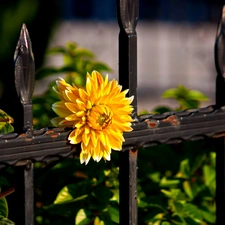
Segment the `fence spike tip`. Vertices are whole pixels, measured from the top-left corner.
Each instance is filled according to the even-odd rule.
[[[14,56],[15,68],[15,82],[17,94],[22,104],[27,104],[31,103],[31,97],[33,93],[34,89],[35,73],[34,56],[32,50],[32,46],[31,42],[27,28],[25,24],[22,24],[21,30],[20,33],[15,52]]]

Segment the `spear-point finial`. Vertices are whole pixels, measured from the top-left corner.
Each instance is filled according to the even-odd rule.
[[[225,4],[222,9],[221,16],[219,20],[216,37],[215,46],[215,64],[218,75],[223,77],[225,80]]]
[[[34,90],[35,72],[34,57],[33,55],[31,42],[28,31],[25,24],[23,24],[21,30],[19,38],[14,55],[15,69],[15,82],[17,94],[22,104],[30,104],[31,102],[31,98]]]
[[[138,1],[136,0],[117,0],[117,5],[118,5],[117,9],[118,15],[118,22],[120,26],[120,28],[124,30],[128,33],[135,33],[136,26],[138,21],[138,11],[139,13],[138,5]]]
[[[19,125],[18,129],[24,128],[22,129],[27,133],[27,137],[32,137],[33,124],[32,122],[33,118],[32,111],[32,103],[31,98],[34,90],[35,76],[35,71],[34,58],[32,50],[31,42],[28,31],[25,24],[23,24],[21,30],[18,42],[16,48],[14,56],[15,68],[15,81],[16,91],[21,103],[23,107],[23,121],[21,117],[19,121],[14,120]]]

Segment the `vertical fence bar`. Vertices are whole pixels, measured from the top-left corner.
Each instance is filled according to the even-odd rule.
[[[15,214],[15,218],[11,219],[16,223],[14,224],[29,225],[33,225],[34,223],[34,217],[33,208],[34,202],[33,197],[34,199],[33,192],[33,164],[31,161],[27,161],[27,162],[26,166],[17,166],[16,169],[16,175],[15,194],[16,200],[14,206]]]
[[[24,116],[21,118],[15,117],[15,129],[20,132],[22,131],[25,132],[26,138],[30,139],[33,138],[33,126],[32,103],[31,98],[34,90],[35,72],[34,58],[30,39],[29,34],[24,23],[23,25],[20,34],[16,49],[14,56],[15,66],[15,81],[16,91],[21,104],[20,113],[18,114]],[[34,225],[33,199],[33,164],[30,160],[27,162],[22,162],[22,166],[20,161],[18,167],[15,167],[16,173],[16,182],[15,186],[16,200],[16,214],[15,223],[17,224]]]
[[[30,160],[27,164],[25,169],[24,170],[24,188],[25,196],[24,194],[25,200],[25,225],[33,225],[34,223],[34,214],[33,210],[34,204],[33,184],[33,164]]]
[[[218,25],[216,37],[215,48],[215,63],[217,72],[216,87],[216,104],[218,108],[225,105],[225,5],[222,10],[221,16]],[[225,146],[224,137],[215,140],[216,156],[216,206],[217,210],[216,217],[217,215],[216,225],[225,224],[225,163]]]
[[[129,96],[134,96],[133,106],[134,108],[134,113],[133,115],[136,119],[137,111],[137,40],[136,27],[138,20],[138,0],[117,0],[117,11],[118,23],[120,28],[119,39],[119,82],[123,87],[123,89],[129,89]],[[137,153],[137,149],[120,153],[120,173],[119,177],[120,185],[120,225],[134,225],[138,224],[137,213]]]

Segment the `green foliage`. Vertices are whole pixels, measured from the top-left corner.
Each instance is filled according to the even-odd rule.
[[[216,154],[210,146],[210,144],[204,141],[199,141],[197,142],[186,142],[179,144],[179,152],[174,151],[178,146],[158,146],[141,150],[139,153],[139,160],[142,161],[142,167],[139,167],[139,214],[140,214],[139,218],[144,219],[139,224],[145,224],[156,225],[164,223],[169,225],[176,224],[184,225],[207,224],[215,224],[216,217],[215,216],[215,160]],[[151,161],[151,163],[144,166],[143,163],[148,156]],[[140,177],[145,171],[149,171],[146,176]],[[164,155],[160,159],[156,158],[160,155]],[[172,165],[168,161],[174,163]]]
[[[14,127],[10,124],[13,123],[13,118],[8,115],[7,113],[0,109],[0,134],[4,134],[9,133],[14,131]]]
[[[77,86],[85,86],[86,80],[86,74],[87,72],[91,73],[94,69],[100,72],[110,72],[111,70],[107,65],[103,63],[96,60],[94,54],[90,50],[83,48],[78,47],[77,43],[70,42],[64,47],[57,47],[50,49],[47,53],[50,55],[57,55],[62,56],[63,61],[63,65],[58,67],[51,67],[43,68],[38,71],[36,75],[36,80],[40,80],[48,77],[58,75],[63,76],[67,83],[75,84]],[[56,116],[51,107],[54,102],[59,101],[56,95],[52,88],[55,84],[55,82],[50,82],[47,91],[40,96],[33,97],[33,104],[34,124],[35,128],[51,126],[50,119]]]
[[[40,206],[36,211],[36,223],[39,224],[74,224],[94,224],[98,225],[111,224],[118,224],[119,222],[118,201],[119,203],[118,194],[118,177],[119,169],[114,162],[118,162],[116,153],[113,157],[112,162],[106,163],[103,161],[96,163],[92,161],[86,166],[81,165],[78,159],[67,159],[58,164],[47,173],[37,180],[36,189],[41,191],[37,191],[37,197],[36,198]],[[36,165],[36,166],[37,171],[42,169]],[[63,180],[59,178],[63,176]]]
[[[5,197],[1,197],[0,200],[0,225],[14,225],[15,223],[8,219],[8,214],[9,212],[8,205],[7,201]],[[9,186],[9,184],[7,180],[4,176],[0,176],[0,191],[2,186]]]
[[[168,89],[164,92],[163,93],[161,97],[164,98],[170,99],[174,99],[179,105],[176,109],[173,109],[167,106],[157,106],[153,111],[153,112],[158,113],[162,113],[170,111],[179,111],[187,109],[193,109],[198,108],[200,107],[200,103],[204,101],[208,101],[208,97],[201,92],[197,90],[192,90],[187,88],[182,85],[178,85],[177,88],[174,88]]]
[[[13,118],[8,115],[7,113],[0,109],[0,135],[3,134],[9,133],[14,131],[14,127],[10,124],[13,123]],[[13,222],[8,219],[8,205],[5,197],[1,197],[3,198],[0,198],[0,225],[10,225],[14,224]],[[0,175],[0,194],[2,186],[8,186],[9,184],[6,178],[5,177]]]

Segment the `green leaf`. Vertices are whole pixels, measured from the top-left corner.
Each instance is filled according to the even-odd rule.
[[[180,180],[176,179],[170,180],[165,177],[164,176],[161,180],[159,185],[161,185],[159,186],[164,188],[167,187],[176,187],[180,182]]]
[[[88,217],[84,209],[80,209],[77,214],[75,218],[75,225],[86,225],[91,221]]]
[[[93,58],[95,57],[94,53],[89,50],[85,48],[77,48],[75,52],[74,50],[74,56],[77,58]]]
[[[187,218],[188,217],[191,218],[193,220],[198,223],[202,223],[203,221],[203,216],[201,212],[197,207],[197,206],[194,205],[190,203],[185,203],[183,207],[183,212]]]
[[[66,54],[66,51],[64,47],[54,47],[52,48],[47,50],[47,54],[60,54],[58,53],[62,54]]]
[[[4,134],[9,133],[14,131],[14,129],[12,125],[10,124],[13,123],[13,118],[7,114],[7,113],[0,109],[0,134]]]
[[[156,208],[161,210],[165,213],[168,213],[167,209],[162,207],[162,205],[156,204],[150,204],[152,203],[148,204],[149,207]]]
[[[99,217],[95,217],[94,224],[95,225],[105,225],[104,221],[100,220],[100,218]]]
[[[149,179],[150,178],[153,182],[158,183],[160,182],[160,177],[161,175],[159,171],[153,173],[151,173],[147,175]]]
[[[87,182],[81,182],[77,184],[71,184],[64,187],[61,190],[58,194],[54,202],[54,204],[62,204],[67,203],[84,200],[84,199],[88,197],[88,192],[92,187],[92,182],[91,182],[85,181]]]
[[[163,225],[171,225],[171,223],[166,221],[164,221],[160,224]]]
[[[0,134],[4,134],[13,132],[14,131],[14,127],[9,123],[1,123],[0,121]]]
[[[5,177],[1,175],[0,178],[0,188],[1,186],[1,185],[8,186],[10,186],[9,183]]]
[[[14,225],[16,224],[12,221],[0,215],[0,225]]]
[[[108,210],[109,213],[112,221],[116,223],[119,223],[119,210],[113,207],[109,207]]]
[[[194,196],[192,189],[192,188],[189,181],[187,180],[183,182],[183,187],[185,192],[190,199],[191,200],[193,200]]]
[[[0,215],[7,218],[8,216],[8,205],[6,199],[7,198],[1,198],[0,201]]]
[[[43,68],[37,71],[36,76],[36,80],[40,80],[47,77],[58,74],[62,74],[69,73],[74,71],[74,68],[71,66],[64,66],[60,67],[49,67]]]
[[[201,208],[201,212],[203,216],[206,221],[211,223],[214,224],[215,224],[216,220],[216,215],[215,214],[211,212],[206,210],[207,209],[203,210]]]
[[[203,168],[203,173],[205,181],[206,186],[210,188],[209,189],[212,195],[215,196],[216,184],[216,173],[215,168],[211,167],[213,166],[208,165],[204,165]]]
[[[84,195],[80,196],[76,198],[73,198],[72,194],[70,194],[68,187],[69,186],[65,186],[58,194],[55,201],[54,200],[54,204],[60,204],[73,202],[82,200],[88,197],[87,193],[86,195]]]
[[[166,197],[176,200],[184,200],[185,198],[185,197],[181,190],[179,189],[173,189],[169,190],[161,189],[161,192],[165,194]]]
[[[188,94],[188,98],[191,99],[199,101],[208,101],[208,97],[204,94],[201,92],[197,90],[190,90],[190,92]]]
[[[190,177],[191,173],[189,162],[189,159],[187,158],[181,161],[179,171],[177,175],[175,176],[177,177],[186,179]]]
[[[183,208],[183,204],[182,203],[178,201],[174,201],[173,204],[173,208],[174,212],[178,213],[178,214],[182,212]]]
[[[171,108],[167,106],[159,106],[155,108],[151,111],[154,113],[158,113],[161,114],[167,112],[173,111],[172,108]],[[144,114],[149,114],[149,112],[148,112]]]
[[[213,182],[215,182],[216,177],[216,173],[215,169],[208,165],[204,165],[203,168],[203,172],[205,180],[206,185],[208,186]]]
[[[162,98],[170,98],[175,100],[180,104],[179,109],[180,110],[191,108],[199,108],[201,100],[202,101],[206,101],[209,99],[203,93],[197,90],[191,90],[187,88],[182,85],[178,85],[177,88],[172,88],[167,90],[162,94]]]

